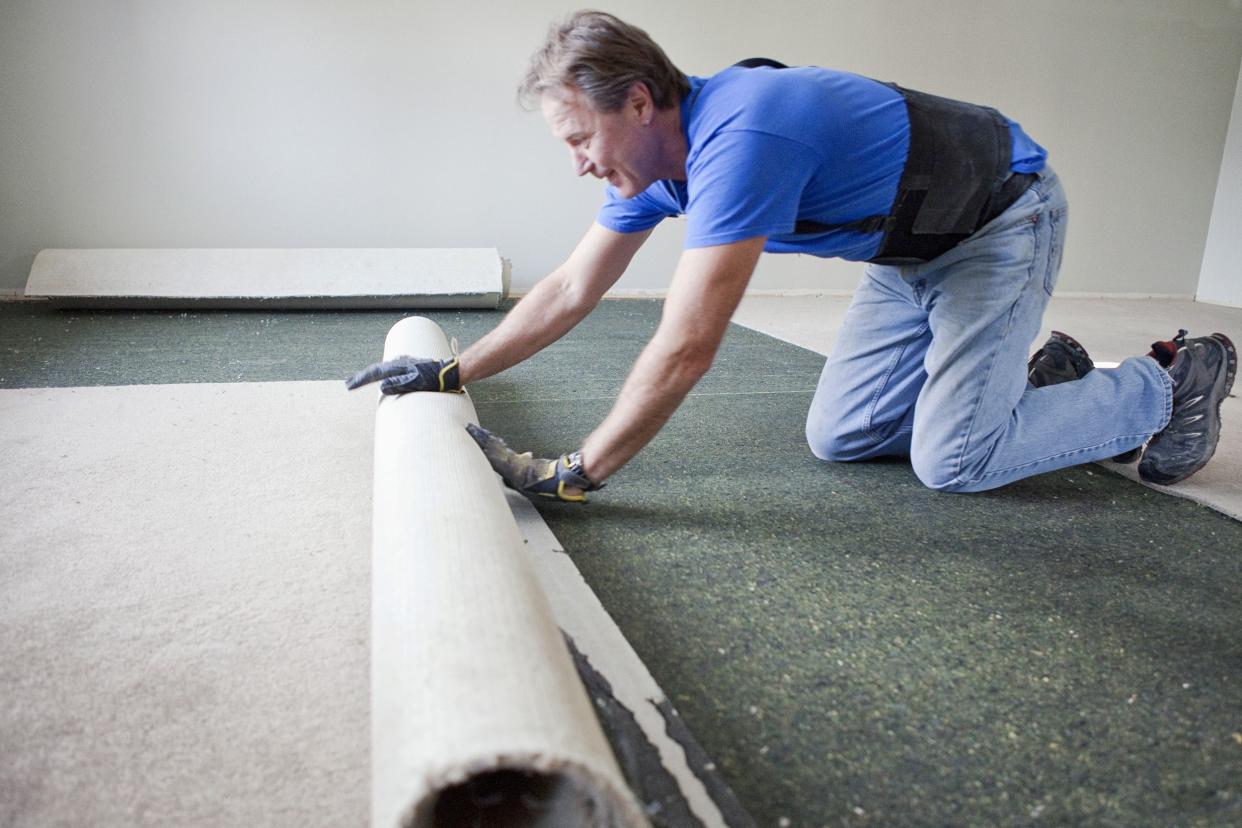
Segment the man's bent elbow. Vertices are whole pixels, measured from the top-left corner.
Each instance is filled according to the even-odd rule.
[[[649,346],[664,366],[666,373],[679,379],[679,383],[690,387],[697,383],[712,367],[717,350],[714,344],[690,338],[673,340],[658,334]]]
[[[705,353],[697,351],[683,354],[670,363],[670,369],[681,378],[681,383],[687,387],[693,387],[707,374],[711,367],[714,359],[714,353],[709,352]]]
[[[567,270],[559,269],[550,274],[549,279],[552,283],[559,306],[568,312],[583,316],[590,312],[596,304],[583,286],[580,279],[574,279]]]

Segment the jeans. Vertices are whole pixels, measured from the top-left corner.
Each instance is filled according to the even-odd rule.
[[[1078,380],[1035,389],[1027,380],[1026,362],[1059,271],[1068,215],[1066,197],[1055,173],[1048,169],[1013,205],[956,247],[929,262],[907,266],[868,265],[820,379],[807,419],[807,438],[814,455],[830,461],[853,461],[885,456],[909,456],[917,478],[933,489],[964,492],[988,490],[1035,474],[1111,457],[1140,445],[1169,422],[1172,404],[1171,379],[1155,360],[1143,356],[1127,359],[1114,369],[1095,369]]]

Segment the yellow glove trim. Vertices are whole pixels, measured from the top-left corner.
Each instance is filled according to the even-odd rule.
[[[445,364],[440,371],[438,375],[439,385],[439,391],[444,392],[448,391],[445,386],[445,374],[450,370],[458,365],[459,359],[455,359]],[[464,389],[452,389],[451,393],[464,393]]]
[[[585,494],[573,495],[567,495],[565,492],[565,485],[564,481],[558,482],[557,495],[562,501],[573,502],[586,502],[587,500]]]

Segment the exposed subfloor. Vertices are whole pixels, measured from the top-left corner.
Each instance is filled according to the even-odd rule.
[[[904,461],[824,465],[801,442],[802,422],[823,357],[739,327],[731,330],[714,368],[652,445],[586,505],[538,504],[554,533],[759,825],[1134,824],[1222,825],[1242,818],[1242,524],[1195,503],[1133,484],[1096,465],[1052,473],[979,495],[942,495],[922,488]],[[0,304],[0,387],[338,378],[374,358],[396,313],[63,313]],[[524,365],[472,387],[480,418],[516,446],[545,454],[571,449],[607,412],[633,360],[658,323],[658,302],[607,302],[580,328]],[[428,315],[466,344],[496,324],[498,314],[444,311]],[[1159,319],[1130,349],[1111,352],[1114,359],[1141,350],[1168,325]],[[1111,354],[1070,320],[1065,327],[1105,360]],[[787,322],[812,304],[800,296],[778,312]],[[1235,332],[1232,315],[1213,327]]]

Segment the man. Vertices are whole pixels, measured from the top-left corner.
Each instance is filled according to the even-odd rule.
[[[510,367],[560,338],[590,312],[663,217],[685,214],[688,233],[657,331],[639,357],[611,412],[578,450],[553,461],[517,454],[483,428],[470,429],[506,483],[529,494],[580,500],[630,460],[660,429],[709,366],[762,251],[807,253],[870,262],[819,383],[805,429],[812,452],[831,462],[906,455],[924,484],[943,491],[981,491],[1038,473],[1146,448],[1139,470],[1145,479],[1168,484],[1188,477],[1211,458],[1219,432],[1219,409],[1236,372],[1236,351],[1227,337],[1176,338],[1111,370],[1094,370],[1074,340],[1059,334],[1027,363],[1026,348],[1036,335],[1060,265],[1067,219],[1066,198],[1042,148],[999,112],[816,67],[791,68],[757,58],[705,78],[685,76],[643,31],[600,12],[579,12],[552,28],[520,88],[523,99],[538,101],[555,137],[567,145],[576,173],[607,180],[605,204],[572,255],[515,306],[497,328],[453,360],[441,362],[409,357],[371,366],[348,381],[351,388],[382,378],[382,392],[450,391]]]

